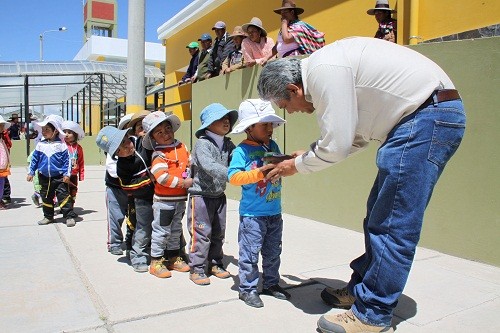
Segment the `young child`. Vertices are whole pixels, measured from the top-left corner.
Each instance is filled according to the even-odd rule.
[[[197,285],[210,285],[210,278],[206,275],[208,267],[208,273],[219,278],[227,278],[231,275],[224,269],[222,261],[223,257],[223,252],[222,248],[225,236],[226,218],[226,200],[225,191],[227,180],[227,169],[231,153],[235,147],[230,138],[225,137],[231,130],[237,119],[238,115],[237,110],[228,110],[222,104],[214,103],[203,109],[200,115],[201,127],[196,131],[195,135],[198,139],[192,151],[191,177],[193,178],[193,185],[188,190],[189,195],[187,215],[188,229],[191,235],[190,250],[189,258],[191,271],[190,278]]]
[[[149,257],[148,248],[150,244],[151,234],[151,226],[153,219],[153,212],[152,208],[154,189],[154,185],[150,177],[150,173],[151,157],[152,151],[142,147],[142,137],[137,138],[133,136],[129,137],[128,134],[130,129],[120,130],[111,126],[106,126],[99,131],[95,141],[99,147],[113,157],[117,156],[116,172],[123,190],[134,198],[136,214],[136,226],[132,241],[132,248],[130,252],[130,259],[133,270],[140,273],[148,271],[149,265]],[[132,117],[132,121],[137,114],[137,113]]]
[[[62,117],[54,115],[49,115],[45,120],[36,124],[42,134],[43,138],[36,146],[32,156],[27,177],[27,181],[32,182],[36,171],[38,171],[38,177],[41,187],[41,196],[43,203],[43,210],[44,218],[37,223],[41,226],[54,222],[54,197],[57,197],[61,211],[68,227],[73,227],[75,224],[75,219],[76,215],[73,210],[73,200],[69,193],[69,179],[71,171],[67,146],[63,141],[65,136],[61,129]]]
[[[65,132],[65,141],[67,145],[68,149],[69,156],[71,168],[70,184],[70,194],[73,199],[73,203],[75,202],[76,196],[78,189],[78,182],[84,180],[84,155],[82,146],[78,144],[79,140],[83,139],[84,135],[85,135],[83,129],[76,122],[67,120],[69,121],[63,121],[61,129]]]
[[[265,174],[275,165],[271,164],[264,165],[263,158],[266,153],[280,153],[277,143],[271,139],[273,132],[273,128],[286,122],[276,115],[270,103],[259,99],[247,99],[240,104],[239,111],[239,122],[232,132],[236,134],[245,132],[247,136],[234,150],[228,172],[229,184],[242,186],[242,195],[239,208],[240,222],[238,235],[239,251],[239,257],[238,261],[240,282],[239,289],[239,298],[244,301],[247,305],[258,308],[264,306],[257,291],[259,279],[258,258],[259,251],[262,255],[263,281],[263,294],[271,295],[279,299],[289,299],[291,295],[278,285],[280,278],[279,273],[283,223],[281,212],[281,180],[275,183],[264,180]]]
[[[175,139],[175,133],[181,126],[180,120],[175,114],[156,111],[145,117],[142,123],[145,134],[142,144],[147,149],[153,150],[151,171],[155,181],[155,190],[153,208],[154,218],[152,226],[151,251],[151,261],[149,272],[159,278],[167,278],[171,276],[170,270],[176,270],[182,272],[186,272],[190,270],[189,266],[181,254],[182,219],[186,210],[187,189],[192,183],[192,178],[187,178],[187,170],[189,166],[190,155],[184,144]],[[168,263],[165,265],[164,256],[166,256]]]
[[[129,258],[130,251],[132,248],[132,238],[133,230],[127,221],[130,220],[135,221],[135,207],[132,219],[129,211],[129,202],[133,207],[133,197],[129,196],[122,188],[116,170],[117,159],[110,154],[106,153],[106,172],[105,176],[107,215],[108,225],[107,250],[113,255],[123,255],[122,243],[124,239],[122,229],[123,222],[127,222],[127,232],[125,242],[127,257]],[[122,131],[131,120],[132,114],[127,114],[121,118],[117,128]],[[133,227],[135,230],[135,223]]]
[[[7,122],[0,114],[0,198],[3,198],[4,192],[5,181],[10,173],[10,159],[9,148],[7,144],[8,136],[6,131],[10,126],[10,122]],[[0,210],[5,210],[8,206],[0,199]]]

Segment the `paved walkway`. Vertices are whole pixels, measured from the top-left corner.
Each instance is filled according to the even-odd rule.
[[[348,263],[363,250],[363,241],[360,233],[289,215],[284,215],[285,225],[281,272],[283,281],[292,295],[290,302],[262,296],[265,306],[259,309],[248,307],[238,299],[237,258],[238,201],[229,201],[227,236],[225,247],[226,259],[232,278],[221,280],[213,278],[211,286],[196,286],[188,278],[188,273],[173,272],[172,278],[161,280],[147,273],[134,273],[126,258],[110,255],[106,250],[106,212],[103,180],[104,168],[99,166],[87,166],[85,181],[81,183],[75,210],[80,217],[75,227],[67,229],[61,218],[53,225],[39,226],[35,222],[42,218],[42,211],[31,204],[32,185],[25,182],[25,168],[14,168],[12,178],[14,203],[9,210],[0,212],[0,332],[165,332],[315,332],[317,319],[324,313],[343,311],[329,308],[320,299],[320,292],[326,286],[340,287],[348,280],[350,273]],[[500,268],[461,259],[419,247],[407,286],[396,310],[393,324],[399,332],[500,332]]]

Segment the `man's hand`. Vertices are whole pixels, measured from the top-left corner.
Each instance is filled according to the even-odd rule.
[[[273,164],[269,164],[269,165],[273,165],[274,167],[266,176],[266,180],[271,180],[271,182],[275,182],[281,177],[289,176],[293,175],[298,172],[295,166],[295,160],[293,159],[290,159],[282,161],[274,166]]]

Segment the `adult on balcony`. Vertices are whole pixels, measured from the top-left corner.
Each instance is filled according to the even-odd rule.
[[[201,44],[202,49],[199,55],[198,61],[198,65],[197,70],[195,76],[195,82],[202,81],[209,77],[209,71],[208,64],[212,50],[212,38],[210,34],[204,33],[198,40]]]
[[[391,16],[392,13],[396,13],[396,10],[390,9],[388,0],[377,0],[376,3],[375,8],[369,9],[367,12],[368,15],[374,15],[377,21],[379,26],[377,31],[374,37],[396,43],[397,39],[397,20],[393,19]]]
[[[179,82],[179,85],[188,83],[192,83],[195,79],[195,75],[197,70],[199,53],[199,43],[192,41],[185,47],[188,48],[189,53],[191,56],[190,62],[187,70],[185,74]]]
[[[207,77],[213,77],[218,76],[220,72],[222,63],[227,57],[230,52],[234,50],[234,43],[232,39],[226,31],[226,24],[222,21],[217,21],[212,29],[215,31],[216,37],[208,63],[208,72]]]
[[[251,67],[257,64],[264,66],[271,57],[272,59],[272,49],[275,43],[273,39],[267,36],[267,31],[263,28],[261,20],[257,17],[253,17],[250,22],[243,25],[242,28],[245,33],[249,36],[242,41],[242,50],[246,68],[247,67]]]
[[[275,13],[281,15],[281,28],[278,34],[277,41],[273,49],[273,56],[277,54],[279,58],[298,55],[310,54],[324,46],[325,42],[324,33],[320,32],[306,22],[300,20],[298,15],[304,13],[304,9],[296,6],[295,2],[292,0],[283,0],[281,7],[274,10]]]

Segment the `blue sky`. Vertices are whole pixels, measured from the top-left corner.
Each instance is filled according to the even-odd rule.
[[[72,60],[83,44],[83,9],[82,0],[33,0],[29,1],[17,0],[0,0],[0,61],[39,61],[40,47],[39,35],[44,31],[56,29],[64,26],[68,30],[64,32],[49,32],[44,34],[43,55],[45,61],[60,60]],[[190,3],[193,0],[146,0],[145,40],[149,42],[158,42],[156,29]],[[127,38],[128,0],[118,0],[118,38]]]

